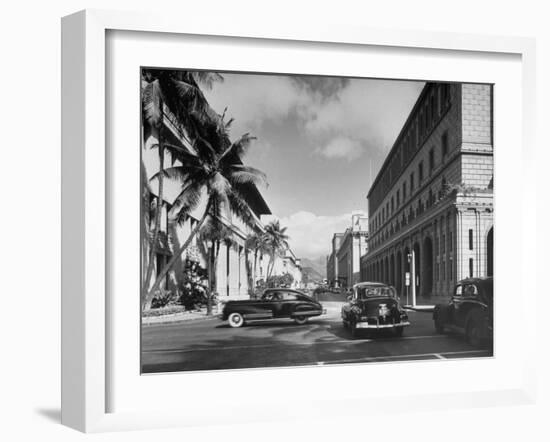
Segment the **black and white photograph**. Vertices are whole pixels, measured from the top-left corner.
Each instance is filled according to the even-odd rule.
[[[142,66],[140,73],[141,119],[141,206],[140,232],[141,269],[141,374],[414,361],[442,361],[459,358],[493,357],[493,234],[494,230],[493,93],[492,84],[238,72],[217,72]]]

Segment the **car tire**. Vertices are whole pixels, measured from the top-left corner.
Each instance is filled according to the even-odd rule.
[[[481,347],[483,340],[483,322],[480,313],[474,313],[470,315],[467,321],[465,330],[466,338],[467,342],[471,345],[475,347]]]
[[[294,321],[299,325],[303,325],[307,323],[308,321],[308,317],[306,316],[300,315],[294,317]]]
[[[229,325],[233,328],[237,328],[241,327],[246,323],[242,314],[237,312],[232,312],[228,317],[228,321]]]

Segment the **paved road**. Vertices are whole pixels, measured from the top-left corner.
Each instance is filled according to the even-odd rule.
[[[203,319],[172,324],[143,326],[142,331],[142,364],[144,373],[245,368],[294,366],[298,365],[350,363],[357,362],[374,362],[492,356],[492,351],[473,348],[459,336],[435,334],[431,314],[423,312],[410,312],[411,326],[405,329],[404,337],[398,338],[389,333],[367,338],[352,339],[348,330],[343,328],[339,314],[341,302],[332,300],[324,303],[328,310],[327,315],[311,320],[307,325],[300,326],[289,320],[259,321],[235,330],[219,319]]]

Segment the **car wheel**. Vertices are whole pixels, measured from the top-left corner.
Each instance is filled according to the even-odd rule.
[[[400,337],[402,336],[404,331],[404,327],[396,327],[395,326],[394,331],[395,336]]]
[[[306,324],[308,320],[308,318],[307,316],[299,315],[301,316],[296,316],[295,315],[294,320],[297,324],[302,325]]]
[[[342,322],[344,328],[346,329],[350,326],[349,325],[347,321],[343,319]]]
[[[482,342],[482,333],[481,322],[476,318],[471,318],[468,322],[466,329],[466,339],[468,343],[475,347],[480,347]]]
[[[228,321],[229,325],[234,328],[238,328],[243,326],[245,322],[242,314],[237,312],[236,312],[229,314]]]

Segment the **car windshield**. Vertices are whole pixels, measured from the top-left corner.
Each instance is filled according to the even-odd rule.
[[[365,299],[377,297],[396,297],[396,293],[394,287],[384,286],[362,286],[362,287],[356,287],[357,299]]]

